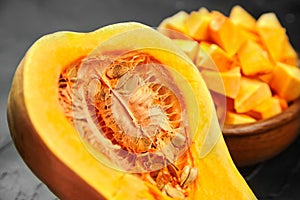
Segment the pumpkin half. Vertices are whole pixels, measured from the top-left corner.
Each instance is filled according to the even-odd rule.
[[[257,199],[254,195],[232,161],[225,144],[218,123],[210,94],[198,70],[188,58],[169,39],[147,26],[137,23],[121,23],[108,26],[89,33],[59,32],[45,36],[33,44],[19,65],[13,80],[8,102],[8,121],[13,140],[21,156],[34,173],[61,199]]]

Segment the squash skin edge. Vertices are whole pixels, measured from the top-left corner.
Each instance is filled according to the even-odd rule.
[[[31,122],[26,109],[22,87],[23,87],[23,80],[22,78],[24,62],[27,61],[23,59],[18,69],[17,69],[15,77],[12,84],[12,89],[9,95],[7,110],[7,116],[10,132],[15,145],[18,151],[29,168],[34,171],[39,179],[46,183],[50,190],[57,194],[62,199],[78,199],[78,200],[87,198],[90,199],[107,199],[100,194],[69,168],[49,150],[47,146],[42,141]],[[34,164],[37,160],[40,161],[38,165]],[[20,112],[16,114],[15,109]],[[43,157],[47,157],[48,159],[43,159]],[[64,184],[71,182],[73,184]],[[67,194],[66,191],[70,191]],[[27,137],[27,139],[23,138]]]

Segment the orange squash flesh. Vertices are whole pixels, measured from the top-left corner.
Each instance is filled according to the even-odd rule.
[[[182,39],[187,38],[187,34],[188,32],[187,28],[185,24],[186,19],[188,18],[188,14],[184,11],[181,11],[168,18],[164,19],[161,23],[158,28],[161,32],[163,32],[171,38],[173,38]]]
[[[242,72],[246,75],[251,76],[270,73],[273,69],[273,65],[270,61],[267,54],[264,51],[258,44],[252,41],[247,41],[249,42],[245,42],[239,50],[238,53],[238,57],[240,61],[241,65]]]
[[[227,17],[222,14],[218,12],[214,12],[213,14],[213,18],[210,23],[209,28],[209,32],[211,35],[212,41],[217,44],[225,50],[230,56],[234,55],[243,43],[244,43],[245,39],[241,33],[239,31],[239,27],[235,26]]]
[[[206,53],[207,53],[214,62],[216,66],[220,72],[224,72],[229,70],[232,68],[233,60],[228,54],[215,44],[211,44],[208,49]]]
[[[190,36],[196,40],[200,41],[203,40],[209,40],[210,38],[208,31],[209,24],[212,19],[212,16],[207,13],[202,13],[199,11],[197,12],[192,12],[189,16],[185,21],[185,25]]]
[[[195,61],[197,55],[198,49],[198,43],[196,41],[192,40],[175,39],[173,41],[181,48],[186,55],[188,55],[189,58],[193,61]]]
[[[279,62],[277,62],[276,66],[272,74],[270,82],[270,85],[273,90],[277,92],[278,95],[282,97],[288,101],[292,101],[296,99],[300,96],[300,72],[299,68],[286,64]]]
[[[225,123],[228,124],[239,124],[252,123],[256,121],[255,118],[250,117],[249,115],[237,113],[231,111],[227,111],[226,114]]]
[[[270,97],[257,106],[249,112],[249,115],[252,116],[257,119],[266,119],[270,117],[274,116],[280,113],[281,113],[282,109],[281,110],[280,102],[278,98]]]
[[[254,32],[255,32],[256,28],[256,19],[252,16],[245,10],[240,6],[238,4],[231,9],[229,17],[232,22],[241,27],[249,31]]]
[[[275,61],[279,61],[292,65],[297,66],[297,54],[296,52],[291,45],[285,30],[281,25],[277,17],[274,13],[266,13],[262,15],[261,15],[257,21],[257,31],[261,38],[263,43],[269,52],[272,57]]]
[[[281,108],[284,109],[300,96],[299,87],[299,71],[298,55],[289,40],[286,30],[281,24],[275,13],[264,13],[256,19],[241,6],[236,5],[231,8],[229,17],[215,10],[210,11],[203,7],[198,10],[187,13],[182,11],[168,18],[168,23],[177,25],[176,31],[181,32],[181,39],[190,41],[192,37],[199,45],[196,59],[192,59],[205,78],[211,80],[219,75],[213,72],[217,70],[223,78],[224,85],[227,90],[226,95],[234,100],[239,113],[248,114],[249,109],[254,106],[256,101],[261,101],[261,99],[256,100],[255,97],[260,98],[265,95],[256,94],[251,97],[251,103],[243,100],[247,94],[241,95],[236,99],[236,91],[239,90],[239,83],[230,89],[230,86],[233,82],[231,70],[235,67],[240,67],[242,77],[258,80],[257,83],[264,82],[272,89],[272,94],[279,97]],[[210,90],[224,95],[224,90],[212,81],[206,81]],[[260,117],[269,115],[267,109],[263,109],[267,113],[259,113]],[[267,96],[271,97],[269,88],[264,87]],[[174,38],[174,34],[167,34],[168,37]],[[249,105],[239,105],[242,101]],[[164,19],[160,26],[164,26],[165,22]],[[180,36],[178,32],[176,37]],[[248,89],[252,88],[249,85]]]
[[[240,89],[241,77],[240,69],[238,67],[230,70],[226,72],[221,72],[206,70],[202,70],[201,73],[209,89],[218,93],[231,98],[236,98]],[[223,86],[218,83],[223,83]]]
[[[163,47],[177,54],[172,54],[155,49],[149,49],[143,50],[156,58],[165,65],[170,66],[189,81],[189,85],[195,93],[187,94],[187,98],[194,96],[199,104],[187,106],[196,108],[200,112],[191,113],[191,118],[197,120],[191,125],[195,127],[195,139],[190,146],[189,151],[194,165],[199,169],[199,175],[191,187],[191,191],[187,199],[257,199],[235,167],[231,159],[220,131],[209,93],[197,69],[173,43],[145,26],[137,23],[123,23],[106,27],[90,33],[59,32],[43,37],[34,44],[26,54],[19,66],[12,85],[8,103],[8,118],[10,130],[14,141],[17,148],[26,163],[39,178],[61,199],[172,199],[165,195],[155,186],[136,175],[115,170],[103,164],[86,150],[76,130],[68,120],[58,100],[58,91],[57,84],[59,76],[63,69],[71,63],[90,54],[98,45],[118,34],[134,30],[146,29],[147,31],[140,33],[149,33],[149,36],[158,40],[151,40],[151,45]],[[139,44],[149,44],[145,37],[136,38],[135,42]],[[130,46],[130,38],[126,44],[116,44],[116,48],[121,48],[125,46]],[[181,87],[184,91],[184,83]]]
[[[241,86],[237,96],[235,99],[234,103],[234,107],[237,113],[244,113],[249,111],[261,103],[268,98],[272,96],[272,95],[271,91],[269,87],[266,83],[258,81],[259,80],[254,80],[244,77],[242,77],[241,82]]]

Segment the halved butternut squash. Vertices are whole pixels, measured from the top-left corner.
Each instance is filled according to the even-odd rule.
[[[61,199],[214,199],[256,199],[249,187],[232,162],[221,133],[209,92],[196,67],[172,41],[150,28],[138,23],[122,23],[105,27],[90,33],[59,32],[45,36],[37,41],[28,51],[19,66],[14,78],[8,102],[8,120],[12,137],[19,152],[32,171]],[[96,155],[103,154],[107,160],[124,161],[118,156],[110,157],[104,154],[126,149],[130,152],[138,151],[136,155],[142,156],[157,150],[155,144],[148,147],[150,152],[144,152],[146,146],[135,146],[132,142],[133,136],[118,135],[121,132],[112,132],[125,124],[124,128],[135,128],[131,125],[138,123],[140,128],[145,128],[148,122],[159,130],[183,131],[184,135],[175,135],[173,146],[182,144],[182,141],[190,141],[187,149],[178,160],[170,160],[169,156],[174,154],[166,153],[166,166],[151,172],[146,171],[134,173],[115,168],[100,160]],[[90,141],[82,138],[80,130],[85,130],[88,135],[101,130],[112,137],[102,141],[102,133],[94,141],[105,142],[113,147],[112,151],[100,152],[92,144],[85,146]],[[155,159],[147,158],[150,163],[139,160],[139,167],[151,167]],[[80,129],[81,123],[77,123],[78,127],[73,126],[77,119],[86,125]],[[73,84],[84,90],[69,90]],[[106,106],[101,107],[102,102],[114,101]],[[122,141],[116,136],[124,136],[128,141]],[[126,100],[126,92],[131,92],[132,96]],[[118,92],[120,88],[126,89],[125,93]],[[163,134],[172,138],[173,133]],[[116,58],[111,62],[104,62],[111,58]],[[138,85],[147,80],[149,84]],[[142,139],[137,144],[145,145]],[[82,108],[84,113],[77,114]],[[175,126],[184,128],[177,130]],[[163,115],[166,111],[170,115]],[[159,140],[159,136],[152,136]],[[181,118],[176,118],[181,114]],[[108,116],[109,111],[112,115]]]

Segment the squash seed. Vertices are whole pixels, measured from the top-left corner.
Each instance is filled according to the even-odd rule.
[[[197,178],[198,174],[198,169],[196,168],[192,168],[189,166],[185,166],[182,172],[180,179],[180,185],[183,187],[185,187],[192,183]]]
[[[186,140],[185,136],[181,135],[183,134],[177,133],[173,139],[172,140],[172,144],[176,147],[178,148],[183,146],[184,145]]]
[[[187,179],[189,175],[190,171],[190,167],[187,165],[183,168],[180,178],[180,185],[182,186]]]
[[[180,200],[185,198],[185,197],[184,193],[176,188],[172,187],[170,184],[166,184],[163,189],[166,193],[169,196],[173,198],[180,199]]]

